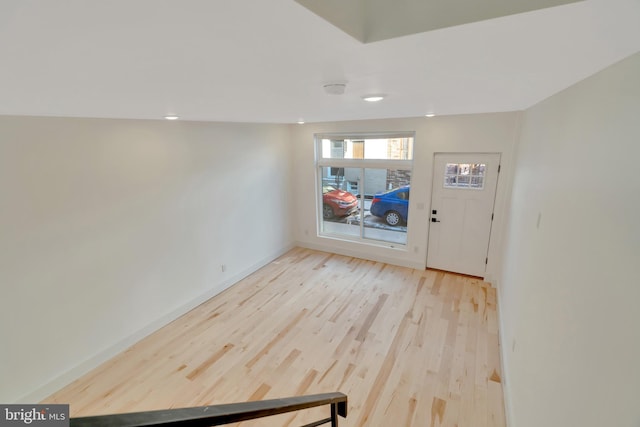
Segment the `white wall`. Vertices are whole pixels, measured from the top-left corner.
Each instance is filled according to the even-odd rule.
[[[502,338],[508,412],[512,427],[566,426],[599,427],[603,426],[636,427],[640,426],[640,280],[638,274],[640,257],[640,53],[629,58],[531,108],[525,112],[515,168],[510,223],[505,241],[505,268],[499,284]]]
[[[505,203],[510,177],[510,161],[518,131],[520,112],[504,113],[398,119],[306,124],[291,127],[294,156],[294,186],[296,205],[295,216],[297,220],[295,238],[300,246],[307,247],[422,269],[426,264],[433,156],[438,152],[495,152],[502,153],[503,172],[498,184],[496,200],[496,217],[494,223],[487,276],[490,280],[500,268],[502,227],[506,207]],[[388,131],[415,131],[414,160],[409,218],[409,230],[406,249],[391,248],[374,244],[364,246],[356,243],[317,237],[316,214],[317,204],[315,191],[314,146],[314,133],[354,132],[384,132]]]
[[[292,245],[291,221],[289,127],[284,125],[262,125],[18,117],[0,117],[0,369],[0,402],[37,401],[100,362],[282,253]]]

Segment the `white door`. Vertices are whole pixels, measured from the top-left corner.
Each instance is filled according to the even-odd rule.
[[[464,153],[462,154],[436,154],[434,160],[434,170],[427,261],[427,267],[482,277],[485,273],[500,160],[500,154],[480,154]]]

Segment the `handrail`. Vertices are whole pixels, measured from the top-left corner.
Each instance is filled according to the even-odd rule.
[[[257,401],[207,406],[106,415],[70,418],[70,427],[149,427],[153,426],[174,427],[201,427],[216,426],[296,411],[309,408],[326,405],[331,405],[331,417],[301,427],[314,427],[331,422],[332,427],[338,427],[338,416],[345,418],[347,414],[347,396],[342,393],[335,392],[321,394]]]

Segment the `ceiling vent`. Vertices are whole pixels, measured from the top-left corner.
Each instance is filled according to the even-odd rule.
[[[346,84],[342,83],[331,83],[333,84],[328,84],[324,85],[324,89],[327,94],[334,95],[340,95],[344,94],[346,88]]]

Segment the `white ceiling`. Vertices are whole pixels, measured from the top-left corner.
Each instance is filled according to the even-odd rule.
[[[161,119],[165,114],[176,114],[185,120],[291,123],[301,119],[309,122],[420,116],[432,110],[438,114],[456,114],[521,110],[640,50],[640,0],[591,0],[366,44],[362,43],[291,0],[0,0],[0,114],[119,118]],[[347,82],[345,95],[326,95],[322,85],[339,81]],[[360,96],[372,93],[385,93],[389,97],[380,103],[365,103]]]

